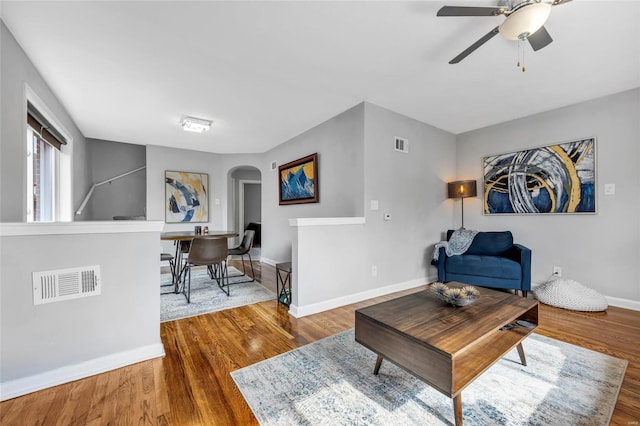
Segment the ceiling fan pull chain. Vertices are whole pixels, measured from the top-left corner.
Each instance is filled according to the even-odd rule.
[[[522,72],[524,72],[526,71],[525,64],[525,50],[523,45],[522,52]]]
[[[521,41],[522,40],[518,39],[517,44],[517,67],[520,67],[520,59]]]

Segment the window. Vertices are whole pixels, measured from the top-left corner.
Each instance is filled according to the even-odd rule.
[[[66,145],[66,141],[44,116],[29,103],[27,114],[27,222],[48,222],[60,220],[60,199],[59,195],[60,181],[60,153],[63,145]]]

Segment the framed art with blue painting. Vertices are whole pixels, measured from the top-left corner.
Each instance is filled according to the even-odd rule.
[[[279,204],[283,205],[307,203],[313,203],[318,202],[318,186],[319,182],[318,178],[317,157],[317,153],[315,153],[283,165],[279,166]]]
[[[183,172],[175,171],[165,171],[165,223],[200,223],[209,221],[208,212],[208,174],[202,173]]]
[[[596,156],[595,137],[504,154],[485,157],[483,162],[484,184],[484,214],[535,214],[596,213]]]

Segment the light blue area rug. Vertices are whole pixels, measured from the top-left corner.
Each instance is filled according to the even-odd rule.
[[[354,341],[353,329],[230,373],[259,422],[267,425],[454,425],[452,400],[388,361],[384,361],[378,376],[372,374],[376,358],[375,354]],[[521,366],[515,349],[498,362],[462,391],[463,420],[465,425],[608,425],[626,368],[626,361],[534,334],[523,341],[528,367]]]
[[[275,293],[265,288],[257,282],[242,283],[230,286],[230,295],[228,296],[219,288],[216,282],[209,277],[205,269],[193,269],[191,276],[191,303],[187,304],[185,296],[181,293],[177,294],[171,292],[173,287],[161,287],[161,293],[170,292],[161,295],[160,306],[161,322],[170,321],[241,306],[268,300],[275,299]],[[161,274],[161,285],[171,284],[171,274]],[[229,267],[229,275],[239,275],[239,271],[233,267]],[[230,283],[241,281],[249,278],[241,277],[230,278]]]

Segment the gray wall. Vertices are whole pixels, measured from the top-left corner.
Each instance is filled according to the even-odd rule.
[[[254,167],[244,166],[232,169],[229,173],[229,189],[228,199],[230,210],[229,208],[227,228],[237,230],[241,233],[244,229],[240,229],[239,218],[239,198],[240,180],[249,180],[261,182],[262,178],[260,170]],[[250,202],[249,209],[250,214],[254,215],[261,216],[261,188],[256,199],[254,196],[253,203],[257,200],[259,204],[253,208]],[[244,228],[249,223],[245,219]],[[247,213],[247,207],[245,204],[245,217]],[[245,190],[249,187],[246,185]],[[260,188],[262,186],[256,185]]]
[[[70,134],[73,139],[72,174],[72,211],[77,208],[90,186],[89,155],[85,139],[73,122],[62,105],[47,85],[3,22],[0,21],[0,89],[2,94],[0,104],[0,190],[2,194],[0,210],[0,222],[24,222],[26,218],[26,161],[25,82],[35,92]],[[90,216],[90,211],[86,210],[82,216],[76,216],[75,220],[83,220]],[[68,150],[69,146],[62,149]]]
[[[97,187],[89,201],[91,214],[89,220],[111,220],[115,216],[144,216],[146,207],[146,171],[142,170],[109,183]],[[92,184],[98,183],[146,165],[146,146],[92,139],[88,139],[91,158],[91,170]]]
[[[0,276],[2,288],[0,332],[2,337],[0,372],[0,380],[3,384],[104,357],[135,351],[146,346],[161,346],[159,323],[159,262],[157,248],[158,232],[121,233],[115,232],[107,234],[92,234],[19,236],[0,237],[2,246]],[[31,272],[87,266],[100,265],[102,276],[102,295],[34,306]]]
[[[445,184],[455,176],[455,136],[434,127],[369,103],[365,103],[364,128],[364,204],[366,221],[367,277],[378,283],[375,287],[403,282],[422,277],[435,276],[436,270],[429,264],[434,244],[441,240],[441,234],[452,225],[451,202],[446,199]],[[394,151],[395,136],[409,139],[409,154]],[[370,200],[378,200],[379,211],[370,210]],[[373,278],[370,271],[373,265],[377,266],[378,276]],[[383,213],[391,213],[391,221],[383,221]]]
[[[190,172],[207,173],[209,181],[209,221],[198,225],[207,226],[211,229],[222,229],[226,227],[226,217],[223,217],[223,207],[226,195],[224,188],[225,174],[222,169],[221,155],[217,154],[170,148],[147,145],[147,220],[165,221],[165,187],[164,176],[166,170]],[[195,224],[165,224],[164,231],[192,230]],[[220,200],[219,204],[215,203],[216,199]]]
[[[640,88],[618,94],[543,113],[459,135],[457,139],[458,178],[482,179],[482,156],[568,141],[592,136],[597,138],[597,215],[482,215],[482,198],[465,200],[465,224],[467,228],[483,230],[512,230],[516,241],[532,248],[532,280],[539,283],[551,276],[553,264],[563,267],[563,277],[575,280],[608,296],[640,301],[640,273],[638,267],[640,259],[640,175],[638,164],[640,157]],[[603,189],[604,183],[615,183],[616,195],[604,195]],[[455,217],[459,221],[459,209]]]
[[[264,164],[263,182],[262,237],[262,257],[278,262],[291,260],[291,242],[295,232],[288,224],[288,218],[363,216],[364,167],[363,150],[363,136],[364,102],[340,114],[263,154]],[[278,186],[277,171],[271,171],[268,166],[274,160],[279,166],[316,152],[318,153],[319,185],[319,203],[279,206],[278,201]]]
[[[254,222],[259,223],[261,222],[261,184],[245,184],[244,189],[244,222],[245,226],[250,223]]]

